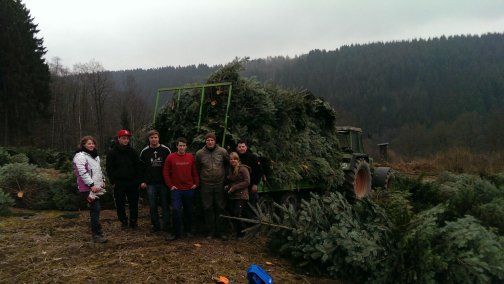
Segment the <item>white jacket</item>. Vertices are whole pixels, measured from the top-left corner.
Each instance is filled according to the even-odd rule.
[[[89,154],[83,151],[79,151],[81,152],[76,153],[73,159],[74,172],[77,178],[77,185],[80,192],[90,191],[91,185],[95,184],[94,185],[100,188],[104,187],[104,177],[101,169],[99,156],[94,158]]]

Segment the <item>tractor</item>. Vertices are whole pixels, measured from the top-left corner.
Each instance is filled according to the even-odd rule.
[[[368,195],[372,188],[377,189],[388,189],[393,177],[392,171],[390,167],[374,167],[373,160],[369,155],[365,153],[362,141],[362,129],[350,126],[341,126],[336,128],[337,135],[343,155],[341,166],[345,174],[345,183],[344,181],[345,192],[349,193],[355,198],[359,199]]]

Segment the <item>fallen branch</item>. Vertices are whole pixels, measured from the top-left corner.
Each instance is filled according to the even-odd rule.
[[[220,217],[237,220],[249,223],[251,223],[269,226],[274,227],[276,227],[289,230],[293,230],[294,228],[286,226],[273,223],[259,220],[245,218],[229,216],[224,215],[220,215]]]

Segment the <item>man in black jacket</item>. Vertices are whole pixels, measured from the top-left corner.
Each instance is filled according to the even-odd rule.
[[[261,180],[263,173],[259,158],[253,153],[249,150],[246,141],[240,140],[237,144],[236,149],[239,155],[241,163],[246,165],[250,167],[251,171],[250,180],[250,184],[248,188],[249,194],[249,203],[254,206],[258,205],[257,204],[258,198],[258,191],[257,187]],[[254,217],[252,211],[247,205],[244,211],[244,216],[250,218]]]
[[[133,229],[137,227],[139,191],[140,163],[139,156],[130,145],[130,141],[131,133],[127,130],[120,130],[118,133],[118,142],[113,148],[107,156],[106,163],[106,171],[110,182],[114,187],[114,195],[118,219],[121,223],[121,228],[125,230],[128,226]],[[125,210],[126,197],[128,202],[130,216],[129,217],[129,224]]]
[[[151,232],[157,232],[161,230],[168,231],[169,217],[169,209],[168,196],[169,192],[165,184],[163,176],[163,169],[165,160],[172,151],[166,146],[159,143],[159,132],[155,130],[151,130],[147,134],[149,145],[142,149],[140,153],[141,171],[141,181],[140,188],[148,190],[147,191],[150,209],[150,215],[152,227]],[[162,210],[162,224],[160,224],[158,212],[158,205],[161,204]]]

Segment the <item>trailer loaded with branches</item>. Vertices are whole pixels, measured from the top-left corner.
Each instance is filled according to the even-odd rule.
[[[386,187],[390,179],[390,168],[377,170],[372,167],[372,159],[362,150],[361,131],[357,128],[336,126],[336,114],[330,104],[307,90],[287,90],[274,85],[263,84],[253,79],[239,76],[244,62],[236,60],[211,75],[205,84],[159,89],[157,95],[153,126],[160,131],[161,137],[166,141],[173,141],[180,136],[187,137],[190,142],[189,151],[195,151],[204,145],[204,135],[208,132],[215,132],[220,145],[232,151],[239,140],[244,139],[249,143],[249,148],[260,157],[264,173],[263,181],[259,188],[263,209],[268,210],[273,201],[297,205],[300,197],[312,191],[322,192],[338,190],[343,190],[348,198],[363,198],[371,191],[374,172],[382,173],[375,181],[382,187]],[[158,111],[160,98],[170,96],[167,103]]]

